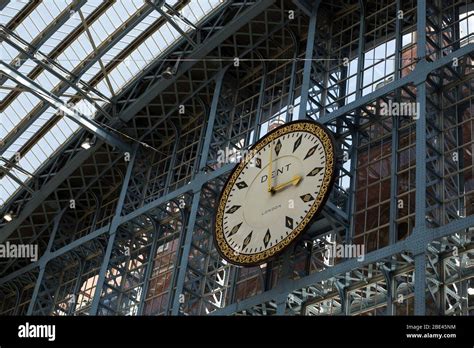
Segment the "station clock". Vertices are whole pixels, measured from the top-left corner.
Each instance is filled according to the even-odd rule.
[[[219,201],[216,214],[214,237],[215,246],[223,258],[234,265],[251,266],[264,263],[282,252],[302,235],[314,217],[322,208],[331,190],[335,175],[335,148],[332,135],[324,126],[312,121],[293,121],[274,129],[257,142],[234,168],[223,188]]]

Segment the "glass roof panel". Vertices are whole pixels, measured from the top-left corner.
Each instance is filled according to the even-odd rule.
[[[41,2],[14,30],[15,33],[28,42],[32,42],[49,24],[51,24],[68,5],[68,1],[62,0],[57,1],[51,1]],[[19,69],[22,73],[27,74],[36,66],[31,60],[27,60]],[[8,59],[1,58],[7,61],[10,61],[18,55],[18,51],[6,44],[3,46],[7,46]]]
[[[69,71],[79,68],[84,62],[98,47],[105,46],[112,34],[126,22],[150,5],[142,1],[119,0],[108,6],[100,16],[88,26],[83,23],[82,18],[88,19],[104,2],[99,0],[87,1],[80,9],[81,12],[72,12],[63,25],[57,30],[38,48],[41,53],[50,56],[54,54],[56,62]],[[181,34],[169,23],[164,24],[148,36],[119,63],[104,76],[95,82],[94,88],[107,97],[117,93],[138,75],[140,71],[157,58],[171,45],[181,38]],[[23,154],[17,165],[25,171],[34,175],[61,147],[64,143],[81,128],[68,118],[57,118],[55,124],[48,130]],[[116,62],[117,57],[162,16],[151,8],[147,15],[124,35],[119,42],[113,44],[87,69],[81,69],[80,76],[82,81],[90,82],[106,66]],[[51,23],[57,18],[70,2],[64,1],[46,1],[38,5],[18,26],[15,31],[24,40],[31,43]],[[33,109],[38,106],[40,100],[30,92],[20,92],[2,112],[0,125],[0,139],[6,138]],[[19,150],[49,121],[59,116],[54,108],[49,107],[5,150],[0,158],[0,165],[4,165],[6,160],[12,159]],[[218,0],[192,0],[179,11],[183,17],[196,25],[208,14],[222,3]],[[39,68],[36,61],[28,59],[17,68],[22,74],[27,75],[39,69],[33,80],[46,90],[53,91],[61,81],[50,72]],[[0,180],[0,208],[21,186],[19,182],[25,183],[31,176],[13,168],[9,172],[16,180],[5,174]],[[11,2],[0,14],[0,24],[6,24],[24,8],[27,4]],[[20,53],[7,43],[2,43],[2,60],[9,63]],[[94,117],[96,110],[94,106],[85,100],[80,100],[75,107],[89,117]],[[2,85],[0,91],[0,99],[4,99],[17,86],[13,80],[6,80]],[[77,91],[70,86],[64,90],[59,97],[66,103]],[[170,16],[183,31],[190,31],[194,29],[177,16]],[[74,32],[79,29],[83,30],[77,37],[73,37],[66,47],[60,52],[55,51]],[[165,2],[173,7],[180,2],[176,0]],[[100,101],[98,105],[105,105],[106,101]],[[52,67],[59,72],[64,76],[60,69]]]
[[[9,2],[5,8],[0,12],[0,25],[5,25],[9,22],[20,12],[21,12],[29,2],[28,0],[16,0],[18,1],[13,1]]]

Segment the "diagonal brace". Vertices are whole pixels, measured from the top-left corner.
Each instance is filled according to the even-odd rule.
[[[54,107],[59,110],[66,116],[84,128],[88,130],[107,143],[124,151],[131,152],[131,147],[116,136],[102,128],[97,122],[89,118],[76,110],[72,109],[58,97],[52,94],[35,82],[21,73],[11,68],[9,65],[2,61],[0,61],[0,71],[9,76],[12,80],[28,89],[32,93],[44,101],[50,104]]]

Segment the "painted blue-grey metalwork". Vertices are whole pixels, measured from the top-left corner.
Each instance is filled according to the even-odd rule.
[[[184,30],[176,11],[188,2],[178,2],[177,9],[149,0],[136,18],[131,18],[77,73],[76,80],[61,79],[59,92],[72,88],[75,98],[95,102],[84,88],[96,89],[92,80],[79,85],[83,73],[154,11],[161,15],[156,25],[167,21],[182,37],[159,58],[150,63],[105,106],[93,122],[97,129],[80,130],[0,208],[1,215],[11,212],[13,221],[0,221],[0,242],[38,244],[41,253],[38,261],[0,260],[0,314],[59,315],[417,315],[429,314],[468,315],[474,310],[474,274],[469,269],[474,257],[474,179],[472,161],[474,33],[468,24],[474,16],[472,0],[453,3],[442,0],[340,0],[334,1],[266,0],[262,1],[226,1],[196,26],[186,19],[189,30]],[[213,246],[214,212],[223,186],[237,159],[228,158],[246,152],[266,131],[293,119],[308,118],[323,123],[334,133],[337,151],[337,175],[328,203],[301,239],[273,261],[251,268],[240,268],[223,261]],[[334,259],[326,256],[326,247],[332,243],[365,246],[363,258]],[[1,81],[21,76],[29,93],[48,92],[9,62],[0,62],[7,72]],[[22,59],[34,59],[34,48],[42,45],[67,19],[62,17],[48,28],[45,37],[17,49]],[[388,103],[414,103],[420,112],[388,115],[380,111]],[[1,155],[41,114],[40,109],[2,143]],[[35,63],[54,74],[65,73],[43,61]],[[6,161],[1,173],[11,177],[14,163]],[[80,146],[94,135],[98,138],[87,151]],[[77,1],[70,5],[78,11],[85,3]],[[145,31],[142,41],[153,32]],[[15,47],[13,30],[10,44]],[[61,101],[58,93],[51,98]]]

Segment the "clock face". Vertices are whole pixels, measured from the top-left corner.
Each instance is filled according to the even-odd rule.
[[[232,172],[221,194],[216,216],[215,235],[215,245],[222,257],[231,263],[246,266],[261,264],[278,254],[299,237],[317,212],[321,209],[331,190],[335,171],[334,143],[329,132],[320,124],[310,121],[293,121],[277,128],[258,141]]]

